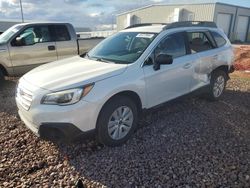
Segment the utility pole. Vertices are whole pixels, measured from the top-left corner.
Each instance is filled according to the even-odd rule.
[[[20,6],[21,12],[22,22],[24,22],[23,9],[22,4],[22,0],[20,0]]]

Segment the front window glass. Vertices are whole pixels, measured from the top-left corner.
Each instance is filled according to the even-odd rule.
[[[157,34],[153,33],[149,33],[131,32],[120,32],[106,39],[100,43],[93,49],[88,53],[88,58],[96,60],[104,61],[108,62],[108,61],[112,62],[117,63],[127,64],[135,62],[141,55],[153,40]]]
[[[36,43],[50,42],[51,40],[50,32],[49,31],[48,26],[32,26],[34,27],[30,27],[21,32],[12,43],[15,46],[25,46],[32,45]]]
[[[186,52],[185,41],[184,37],[182,33],[177,33],[168,36],[159,43],[155,50],[155,57],[156,57],[161,54],[170,55],[174,58],[180,57],[186,55]]]
[[[23,27],[24,26],[18,25],[14,26],[13,26],[0,35],[0,43],[4,43],[8,42],[9,39]]]

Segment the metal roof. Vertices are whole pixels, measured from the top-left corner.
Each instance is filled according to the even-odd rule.
[[[142,7],[127,11],[117,14],[115,15],[118,16],[130,13],[141,10],[157,6],[178,6],[193,5],[216,5],[216,4],[228,6],[242,8],[246,9],[250,9],[250,7],[245,7],[231,4],[217,2],[213,3],[181,3],[177,4],[179,3],[169,4],[165,3],[159,4],[155,4],[149,5]]]

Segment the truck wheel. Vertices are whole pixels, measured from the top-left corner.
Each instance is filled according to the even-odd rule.
[[[227,76],[225,72],[221,70],[218,70],[211,74],[211,79],[208,92],[208,99],[212,101],[215,101],[219,99],[222,95],[225,89],[226,84],[227,80]]]
[[[4,75],[1,69],[0,72],[0,81],[3,81],[4,79]]]
[[[113,147],[113,146],[117,146],[121,145],[127,141],[131,136],[135,130],[137,125],[138,116],[138,112],[137,108],[135,104],[130,98],[122,96],[117,96],[112,99],[106,104],[104,106],[99,115],[99,117],[97,123],[97,138],[99,142],[105,145]]]

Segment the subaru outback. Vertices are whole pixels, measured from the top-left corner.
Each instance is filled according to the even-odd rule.
[[[21,119],[29,129],[39,136],[46,139],[55,139],[71,141],[82,135],[93,132],[100,143],[110,146],[119,146],[129,139],[137,127],[138,117],[142,111],[159,105],[202,88],[207,88],[206,95],[212,100],[218,100],[222,95],[233,66],[234,56],[232,46],[226,35],[212,22],[177,22],[170,24],[140,24],[129,27],[107,38],[86,54],[53,62],[34,69],[19,79],[16,95],[16,101]]]

